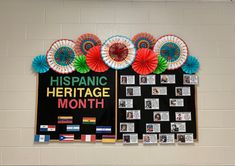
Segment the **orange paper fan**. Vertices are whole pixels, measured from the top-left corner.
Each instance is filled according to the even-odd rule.
[[[156,68],[158,63],[158,59],[156,54],[152,50],[145,48],[141,48],[137,50],[136,57],[134,63],[132,65],[133,70],[137,73],[143,75],[149,74],[153,72]]]
[[[96,72],[104,72],[108,70],[109,68],[104,62],[101,56],[101,46],[94,46],[96,47],[92,47],[87,53],[86,58],[86,62],[90,69]]]

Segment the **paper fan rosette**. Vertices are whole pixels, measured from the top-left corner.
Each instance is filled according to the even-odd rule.
[[[156,74],[160,74],[164,72],[167,68],[168,67],[167,62],[167,60],[161,56],[158,56],[158,64],[156,69],[155,69],[153,73]]]
[[[197,58],[193,56],[190,55],[185,63],[182,67],[182,69],[185,73],[189,74],[193,74],[197,72],[199,70],[200,64]]]
[[[55,41],[47,52],[47,56],[46,54],[48,64],[52,70],[53,68],[53,70],[58,73],[65,74],[73,72],[75,69],[73,66],[73,65],[75,58],[76,55],[73,49],[75,45],[75,44],[72,40],[64,39],[60,39],[62,40]]]
[[[132,39],[132,40],[134,44],[136,49],[143,48],[153,49],[154,46],[156,42],[156,39],[151,34],[144,32],[140,33],[139,33],[135,35]]]
[[[96,46],[92,48],[88,51],[88,52],[86,56],[86,62],[90,69],[96,72],[104,72],[108,70],[109,68],[104,62],[101,56],[101,46]]]
[[[49,67],[46,60],[46,56],[44,55],[39,55],[37,56],[33,59],[32,66],[34,70],[35,71],[39,73],[44,73],[48,71],[49,69]]]
[[[183,40],[178,37],[174,35],[166,35],[161,37],[157,40],[157,41],[154,47],[154,51],[155,51],[157,55],[160,55],[166,59],[168,63],[168,70],[174,70],[179,68],[186,62],[189,52],[188,53],[188,48],[186,44]]]
[[[75,48],[74,48],[76,53],[78,56],[81,55],[86,55],[89,50],[90,49],[95,46],[101,46],[101,40],[95,35],[93,34],[88,33],[84,34],[78,37],[78,38],[75,43]]]
[[[152,73],[156,68],[158,63],[158,58],[154,51],[144,48],[142,48],[137,50],[135,61],[133,62],[132,67],[135,72],[139,74],[144,75]]]
[[[134,45],[130,39],[124,36],[113,36],[106,40],[101,49],[101,56],[106,65],[114,69],[120,70],[128,67],[132,64],[135,59],[136,54],[135,56],[136,51]]]
[[[84,55],[79,55],[81,56],[77,56],[74,63],[74,66],[77,72],[84,74],[90,71],[90,69],[87,64],[86,61],[86,56]]]

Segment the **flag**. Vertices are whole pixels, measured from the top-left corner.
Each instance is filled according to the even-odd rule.
[[[66,131],[69,132],[79,132],[80,130],[80,125],[67,125],[66,127]]]
[[[115,135],[102,135],[102,143],[115,143],[116,142],[116,138]]]
[[[34,142],[49,142],[50,138],[50,135],[35,135],[34,140]]]
[[[95,142],[96,140],[96,135],[88,135],[82,134],[81,137],[81,141],[84,142]]]
[[[83,117],[83,124],[96,124],[96,118],[94,117]]]
[[[56,131],[56,126],[54,125],[40,125],[40,131]]]
[[[111,133],[111,126],[97,126],[96,129],[96,133]]]
[[[59,141],[64,142],[70,142],[74,141],[74,134],[60,134],[59,137]]]
[[[72,124],[73,122],[73,117],[71,116],[58,116],[58,122],[56,123],[61,124]]]

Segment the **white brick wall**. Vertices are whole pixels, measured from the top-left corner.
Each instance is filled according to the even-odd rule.
[[[87,1],[71,0],[42,0],[38,1],[24,0],[15,1],[11,0],[0,0],[0,7],[0,115],[0,165],[235,165],[235,101],[235,77],[234,73],[235,55],[234,51],[235,41],[235,4],[231,2],[183,2],[125,1],[91,0]],[[31,61],[36,54],[44,54],[54,40],[61,38],[75,39],[84,32],[96,33],[103,41],[112,35],[118,34],[130,36],[142,31],[146,31],[151,33],[156,37],[169,33],[177,34],[185,40],[189,46],[190,53],[198,57],[201,63],[201,69],[199,73],[200,83],[198,90],[198,109],[199,142],[194,145],[186,146],[175,145],[169,146],[131,146],[125,147],[121,144],[112,145],[92,144],[61,144],[55,143],[47,145],[41,145],[33,144],[33,137],[35,121],[36,81],[36,76],[31,69]]]

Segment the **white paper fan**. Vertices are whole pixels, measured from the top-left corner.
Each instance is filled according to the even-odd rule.
[[[186,62],[189,52],[188,53],[188,48],[186,44],[183,40],[178,37],[174,35],[167,35],[160,37],[157,41],[154,47],[154,52],[158,55],[160,55],[165,58],[168,62],[168,70],[174,70],[179,68]]]
[[[128,67],[132,64],[134,60],[136,55],[135,54],[136,51],[134,45],[130,39],[124,36],[112,36],[114,37],[110,37],[103,45],[101,49],[101,55],[104,62],[110,67],[114,69],[119,69],[117,70],[123,69]]]
[[[53,68],[53,70],[58,73],[65,74],[73,72],[75,69],[73,66],[73,65],[76,55],[73,48],[74,48],[75,44],[72,40],[64,39],[59,40],[55,41],[47,52],[47,60],[48,64],[52,70]]]

